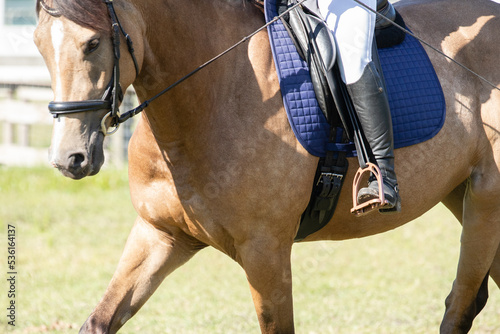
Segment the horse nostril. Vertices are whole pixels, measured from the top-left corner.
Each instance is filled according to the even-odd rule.
[[[68,161],[68,165],[69,169],[78,169],[82,167],[83,167],[84,164],[86,159],[85,160],[85,156],[81,153],[70,154]]]
[[[59,160],[53,159],[53,165],[58,168],[60,172],[64,175],[73,179],[80,179],[86,176],[88,176],[91,171],[91,165],[89,162],[89,157],[83,152],[77,152],[67,155],[67,159]]]

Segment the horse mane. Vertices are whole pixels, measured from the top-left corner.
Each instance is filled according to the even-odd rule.
[[[81,0],[77,1],[73,0],[37,0],[36,10],[38,14],[42,9],[52,16],[64,16],[68,19],[82,26],[109,34],[111,31],[111,21],[105,5],[102,0]],[[264,4],[264,0],[245,0],[263,11]]]
[[[262,0],[246,0],[263,11],[264,7],[264,1]]]
[[[77,1],[73,0],[37,0],[37,5],[36,9],[38,14],[42,10],[53,16],[64,16],[68,19],[84,27],[109,34],[111,31],[111,21],[105,5],[102,0],[81,0]]]

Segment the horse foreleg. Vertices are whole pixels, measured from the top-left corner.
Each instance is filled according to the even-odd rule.
[[[79,333],[115,333],[129,319],[134,315],[153,293],[167,275],[183,264],[195,254],[197,250],[203,247],[186,235],[179,231],[167,231],[158,229],[139,218],[135,222],[127,241],[124,251],[111,281],[102,299],[82,327]]]
[[[488,274],[495,258],[500,241],[499,206],[496,202],[499,197],[495,186],[483,174],[473,175],[465,193],[463,205],[461,248],[456,280],[453,284],[452,290],[446,300],[446,309],[441,328],[441,333],[466,333],[470,330],[474,318],[485,304],[487,297],[487,284]]]
[[[262,333],[269,334],[285,333],[288,334],[294,333],[292,291],[291,268],[291,252],[292,242],[281,243],[278,239],[267,235],[266,237],[247,240],[244,244],[237,248],[238,255],[238,261],[246,272],[259,322]]]

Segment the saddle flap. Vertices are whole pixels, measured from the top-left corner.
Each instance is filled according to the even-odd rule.
[[[290,12],[290,18],[289,23],[297,39],[298,43],[304,54],[308,56],[312,54],[316,55],[316,61],[319,61],[323,71],[330,71],[334,66],[336,59],[336,50],[334,37],[331,31],[323,20],[311,14],[304,13],[300,8]],[[310,59],[305,60],[310,61]]]
[[[329,29],[324,21],[314,16],[310,15],[305,15],[311,27],[311,32],[313,35],[313,42],[316,43],[320,58],[323,64],[326,71],[330,71],[333,67],[335,63],[336,59],[336,53],[335,40],[331,30]]]

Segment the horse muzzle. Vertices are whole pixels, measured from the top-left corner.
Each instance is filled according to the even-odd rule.
[[[62,143],[54,143],[49,151],[50,162],[52,166],[56,168],[65,176],[76,180],[81,179],[87,176],[91,176],[97,174],[100,170],[105,160],[103,150],[104,135],[99,131],[94,131],[87,145],[76,145],[72,147],[63,146]]]

